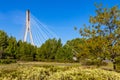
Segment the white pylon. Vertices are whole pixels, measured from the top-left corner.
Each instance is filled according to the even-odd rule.
[[[26,42],[27,38],[27,35],[29,32],[31,44],[34,45],[33,38],[32,37],[32,33],[30,27],[30,11],[28,9],[26,12],[26,28],[24,36],[24,40],[22,41]]]

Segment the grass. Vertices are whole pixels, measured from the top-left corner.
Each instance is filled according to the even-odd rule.
[[[64,63],[50,62],[22,62],[18,61],[20,62],[9,64],[0,64],[0,70],[12,70],[10,71],[15,70],[20,66],[25,66],[23,67],[30,66],[81,66],[81,64],[79,63]]]
[[[18,68],[20,66],[25,66],[23,67],[30,66],[68,66],[75,67],[79,67],[79,66],[83,68],[99,68],[96,66],[83,66],[79,63],[65,63],[51,62],[26,62],[18,61],[20,62],[9,64],[1,64],[0,66],[0,70],[14,70]],[[110,62],[107,66],[103,66],[99,67],[100,69],[109,70],[113,70],[112,62],[111,64]]]

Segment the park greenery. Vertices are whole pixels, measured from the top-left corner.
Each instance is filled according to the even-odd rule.
[[[32,45],[29,43],[21,41],[22,40],[17,41],[15,37],[11,36],[8,36],[7,33],[1,30],[0,31],[0,62],[1,64],[5,63],[9,63],[19,61],[44,61],[67,62],[79,62],[84,65],[95,65],[99,66],[106,65],[110,62],[112,62],[113,66],[113,68],[115,71],[118,67],[119,69],[120,61],[120,8],[119,10],[118,6],[114,6],[111,8],[104,8],[100,5],[97,5],[96,8],[96,15],[92,16],[90,16],[89,23],[90,21],[90,25],[84,25],[84,28],[82,28],[79,30],[80,34],[82,37],[67,41],[66,44],[63,45],[60,38],[58,40],[54,38],[53,39],[49,39],[39,47]],[[59,73],[62,75],[67,75],[63,73]],[[75,72],[75,74],[82,74],[80,73],[79,73]],[[75,75],[73,74],[71,74],[69,71],[69,74],[73,75]],[[57,75],[57,72],[56,74],[53,75]],[[77,28],[74,29],[77,30]]]
[[[4,69],[0,71],[0,80],[120,80],[120,73],[119,73],[112,71],[108,71],[100,69],[96,69],[88,68],[90,69],[79,67],[75,66],[77,67],[66,66],[68,67],[64,66],[28,66],[18,65],[20,66],[16,68],[18,69],[10,70],[8,71]]]

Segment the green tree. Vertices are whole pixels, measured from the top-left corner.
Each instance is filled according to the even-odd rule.
[[[62,46],[61,40],[59,39],[60,40],[56,40],[55,38],[53,39],[49,39],[43,44],[42,45],[37,51],[37,55],[36,55],[38,60],[54,60],[55,58],[55,56],[57,52]]]
[[[55,54],[55,58],[57,61],[66,62],[72,62],[73,61],[73,57],[72,48],[67,45],[65,45],[58,50],[56,56]]]
[[[81,53],[81,50],[79,46],[80,44],[84,44],[84,40],[86,39],[83,38],[78,38],[71,40],[67,41],[66,45],[71,48],[74,53],[74,57],[75,55],[77,58],[78,53]]]
[[[17,42],[15,38],[11,36],[12,37],[8,38],[8,45],[6,49],[5,50],[5,51],[7,55],[8,56],[14,59],[16,59],[16,55],[17,47]]]
[[[20,40],[19,42],[18,40],[17,47],[18,45],[17,50],[17,59],[20,60],[32,61],[35,60],[36,50],[36,46],[31,45],[30,43],[24,42],[23,42]]]
[[[0,50],[1,50],[5,51],[3,50],[7,47],[8,43],[7,40],[8,42],[8,36],[4,31],[0,30]]]
[[[94,39],[91,41],[95,43],[90,46],[91,47],[90,49],[92,52],[90,53],[94,53],[94,52],[99,54],[103,55],[103,53],[107,53],[108,54],[107,58],[111,58],[110,59],[113,63],[113,68],[116,69],[115,63],[116,64],[115,58],[118,56],[120,56],[120,55],[117,48],[120,48],[117,46],[120,39],[120,11],[117,6],[115,6],[111,8],[102,8],[102,6],[97,6],[96,12],[96,16],[91,16],[89,22],[90,20],[91,26],[88,26],[88,28],[85,24],[85,27],[82,29],[80,29],[80,34],[88,39],[90,38]],[[99,39],[96,41],[94,41],[95,38],[97,38]],[[95,44],[96,44],[99,43],[96,47]],[[104,41],[102,40],[103,38],[104,40]],[[101,37],[99,38],[97,37]],[[106,52],[103,52],[104,51]]]

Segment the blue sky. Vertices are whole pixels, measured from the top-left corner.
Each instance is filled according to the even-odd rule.
[[[115,5],[120,5],[120,0],[0,0],[0,29],[3,30],[9,34],[7,35],[11,35],[17,38],[17,40],[22,39],[23,37],[24,30],[23,30],[25,26],[25,11],[29,8],[32,14],[33,15],[43,23],[56,34],[57,34],[57,36],[61,38],[64,44],[67,40],[75,39],[74,38],[80,37],[79,32],[73,30],[75,25],[78,29],[83,27],[83,24],[89,24],[89,18],[91,15],[95,15],[95,8],[94,3],[102,3],[103,5],[104,6],[111,7]]]

